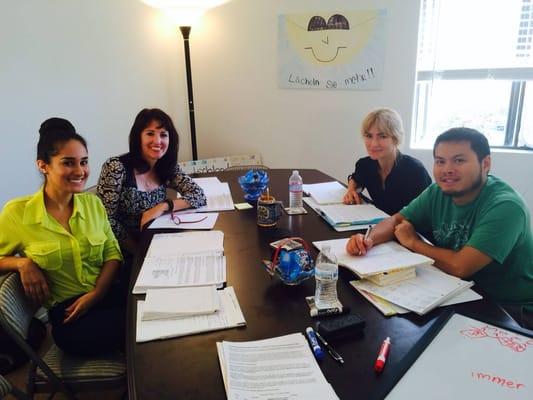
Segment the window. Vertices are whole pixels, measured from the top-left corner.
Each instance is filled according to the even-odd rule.
[[[477,129],[486,135],[492,147],[533,150],[533,52],[530,45],[533,34],[533,29],[523,29],[532,26],[533,16],[523,7],[530,7],[530,0],[500,0],[488,2],[484,0],[421,0],[421,7],[417,64],[417,75],[411,144],[415,148],[431,148],[437,135],[452,127],[465,126]],[[483,19],[478,13],[483,9]]]

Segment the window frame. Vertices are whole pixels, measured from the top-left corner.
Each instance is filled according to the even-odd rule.
[[[510,82],[509,105],[505,126],[504,139],[504,145],[491,145],[491,148],[509,150],[524,150],[528,152],[533,152],[533,147],[525,144],[518,146],[521,136],[520,130],[524,109],[526,86],[530,97],[533,95],[533,67],[489,68],[465,69],[425,70],[419,70],[417,65],[412,118],[412,132],[410,140],[410,147],[415,149],[425,147],[423,143],[428,125],[428,111],[431,103],[430,86],[432,81],[454,81],[467,80],[472,81],[495,80],[504,80]],[[427,1],[421,0],[421,9],[417,55],[417,64],[420,63],[421,51],[428,51],[424,48],[428,39],[420,36],[423,25],[427,23],[424,16],[428,10]],[[517,33],[517,45],[515,51],[518,47],[518,43],[526,49],[526,46],[531,47],[531,37],[527,38],[520,42],[520,29]],[[426,16],[431,20],[435,18],[435,14],[431,13]],[[523,27],[521,22],[520,27],[527,35],[528,27]],[[530,32],[533,27],[533,15],[532,22],[528,23]]]
[[[413,122],[414,132],[411,142],[411,147],[417,148],[414,141],[420,129],[426,131],[427,121],[425,108],[423,111],[424,115],[422,127],[418,124],[421,105],[427,105],[430,100],[428,92],[421,94],[421,87],[420,83],[436,80],[483,80],[487,79],[506,80],[511,81],[511,91],[509,95],[509,110],[507,116],[505,135],[505,144],[501,146],[490,145],[493,149],[507,149],[533,151],[533,147],[525,146],[518,146],[525,93],[527,82],[531,80],[530,85],[533,91],[533,68],[524,67],[515,68],[476,69],[450,70],[430,71],[426,70],[418,71],[417,76],[414,100]],[[425,96],[423,103],[419,103],[421,95]]]

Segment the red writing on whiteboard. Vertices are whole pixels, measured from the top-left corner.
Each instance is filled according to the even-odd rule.
[[[501,386],[506,388],[513,389],[520,389],[525,387],[525,384],[515,382],[511,380],[498,376],[485,373],[477,372],[472,372],[472,377],[477,380],[487,381]]]
[[[500,329],[486,325],[483,327],[474,327],[469,329],[461,330],[460,333],[464,336],[476,339],[488,338],[496,341],[503,346],[507,347],[516,352],[523,352],[528,349],[529,346],[533,346],[533,340],[521,337]]]

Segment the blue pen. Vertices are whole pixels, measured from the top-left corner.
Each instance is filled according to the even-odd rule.
[[[313,351],[315,358],[320,361],[324,358],[324,353],[321,348],[318,342],[316,335],[312,327],[307,327],[306,330],[306,334]]]

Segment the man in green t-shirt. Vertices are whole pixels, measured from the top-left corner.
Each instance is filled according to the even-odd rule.
[[[475,130],[467,128],[453,128],[440,135],[436,140],[433,151],[434,159],[433,171],[435,182],[398,213],[376,225],[367,238],[360,234],[352,236],[346,250],[353,255],[364,255],[373,245],[395,239],[408,249],[435,259],[435,266],[456,277],[471,279],[492,298],[499,303],[523,326],[533,328],[533,241],[529,212],[521,197],[505,182],[489,174],[491,162],[489,145],[485,136]],[[430,234],[434,240],[434,246],[422,241],[415,231]]]

